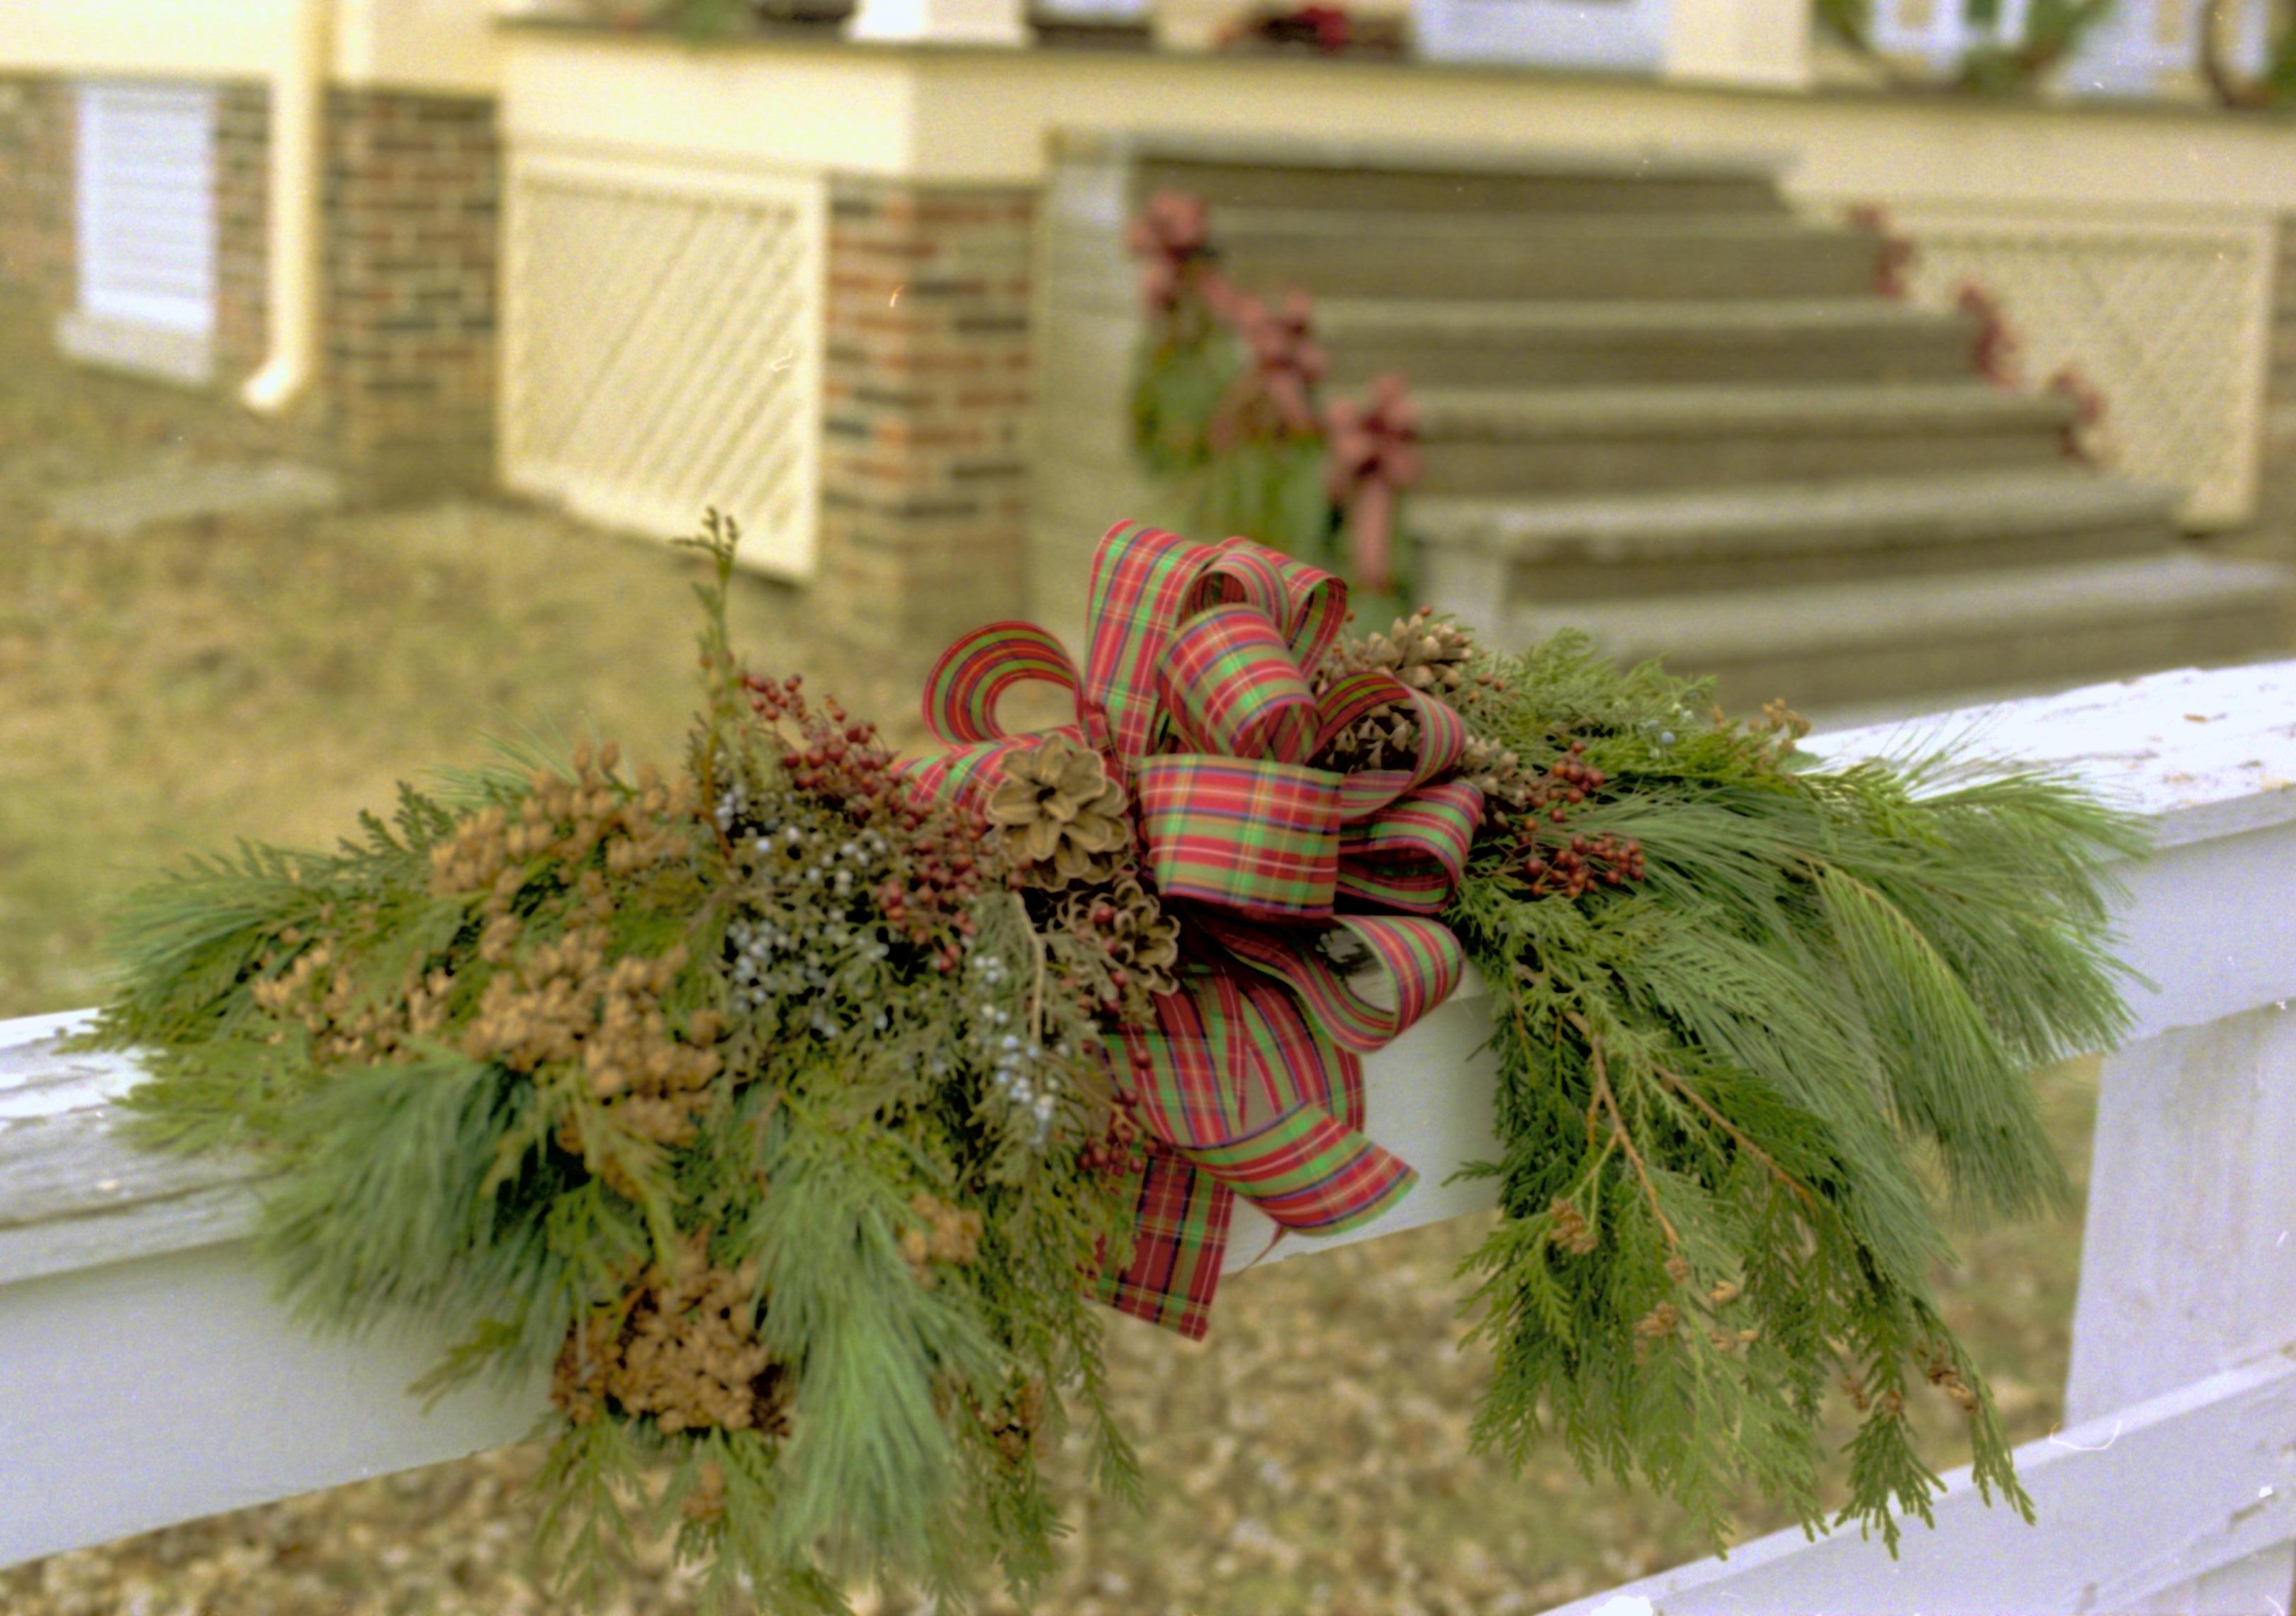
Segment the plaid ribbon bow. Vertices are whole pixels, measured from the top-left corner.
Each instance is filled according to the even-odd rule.
[[[1148,877],[1184,923],[1178,991],[1156,998],[1156,1026],[1121,1031],[1132,1094],[1150,1142],[1136,1207],[1131,1265],[1102,1283],[1112,1306],[1196,1338],[1205,1332],[1236,1194],[1248,1197],[1283,1231],[1339,1233],[1378,1218],[1410,1189],[1414,1169],[1365,1137],[1360,1054],[1384,1046],[1449,994],[1464,973],[1464,952],[1437,915],[1462,872],[1482,808],[1474,787],[1443,779],[1464,748],[1465,726],[1451,708],[1381,671],[1350,672],[1316,692],[1312,676],[1345,620],[1341,581],[1246,539],[1205,546],[1137,524],[1118,524],[1101,542],[1091,577],[1088,660],[1081,677],[1056,639],[1029,623],[990,624],[952,644],[929,679],[923,717],[953,750],[916,771],[921,789],[965,801],[992,789],[1004,759],[1043,741],[1043,734],[1005,735],[993,719],[997,697],[1021,680],[1049,680],[1077,696],[1078,724],[1058,730],[1100,750],[1135,802]],[[1390,704],[1409,711],[1421,749],[1412,767],[1339,774],[1310,764],[1336,733]]]

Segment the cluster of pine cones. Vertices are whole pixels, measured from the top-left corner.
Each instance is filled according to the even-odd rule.
[[[1151,996],[1175,991],[1179,927],[1139,879],[1125,794],[1097,752],[1066,735],[1055,734],[1007,761],[984,810],[1025,884],[1044,893],[1046,901],[1032,906],[1032,915],[1049,934],[1064,970],[1073,974],[1093,1006],[1144,1020]]]
[[[1341,642],[1316,676],[1319,691],[1346,674],[1370,669],[1390,673],[1413,690],[1430,693],[1464,711],[1494,678],[1473,669],[1480,649],[1468,631],[1423,608],[1395,621],[1390,630]],[[1367,713],[1331,742],[1316,760],[1317,766],[1341,772],[1409,767],[1416,757],[1417,728],[1403,707],[1388,705]],[[1513,752],[1472,735],[1456,772],[1459,778],[1480,790],[1488,805],[1519,808],[1529,801],[1535,780]]]

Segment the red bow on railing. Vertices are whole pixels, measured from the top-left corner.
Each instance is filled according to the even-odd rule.
[[[1384,590],[1392,585],[1392,536],[1398,493],[1417,482],[1424,463],[1417,446],[1418,417],[1403,377],[1390,373],[1374,381],[1368,405],[1335,400],[1327,412],[1328,444],[1327,489],[1333,504],[1347,512],[1351,558],[1357,582],[1366,588]]]
[[[1972,341],[1972,357],[1976,368],[1988,380],[2005,387],[2018,384],[2016,357],[2020,343],[1999,300],[1981,283],[1971,279],[1961,283],[1956,294],[1956,308],[1972,317],[1978,324]]]
[[[979,802],[1009,758],[1044,737],[1004,734],[994,722],[996,700],[1016,682],[1046,679],[1075,693],[1078,722],[1063,731],[1100,751],[1133,801],[1146,876],[1184,923],[1178,991],[1155,998],[1156,1026],[1120,1028],[1128,1082],[1152,1144],[1137,1200],[1133,1260],[1103,1285],[1117,1308],[1198,1337],[1206,1328],[1235,1194],[1248,1196],[1282,1229],[1333,1234],[1375,1218],[1410,1188],[1413,1169],[1364,1136],[1360,1054],[1382,1046],[1448,995],[1465,968],[1458,940],[1435,919],[1463,871],[1482,807],[1474,787],[1445,779],[1465,746],[1465,726],[1451,708],[1382,671],[1351,672],[1316,689],[1313,675],[1345,619],[1344,584],[1249,540],[1204,546],[1158,530],[1120,523],[1103,539],[1092,572],[1087,664],[1081,676],[1056,639],[1029,623],[996,623],[958,640],[935,669],[924,700],[926,723],[955,749],[914,771],[920,787],[944,798]],[[1311,766],[1333,736],[1375,709],[1398,706],[1408,711],[1420,751],[1411,767],[1341,774]]]
[[[1882,295],[1895,299],[1906,298],[1909,290],[1907,273],[1918,255],[1914,242],[1892,229],[1886,209],[1876,202],[1853,204],[1847,216],[1850,226],[1876,237],[1874,289]]]
[[[1247,350],[1250,365],[1210,423],[1208,432],[1214,447],[1224,451],[1260,425],[1294,435],[1311,434],[1317,425],[1312,394],[1329,365],[1324,349],[1312,338],[1312,304],[1304,293],[1288,292],[1279,310],[1272,309],[1257,298],[1237,292],[1219,312],[1234,324]]]
[[[1127,229],[1127,246],[1132,254],[1143,259],[1142,294],[1152,315],[1168,315],[1177,308],[1187,274],[1209,258],[1207,208],[1201,197],[1167,190],[1152,196]]]

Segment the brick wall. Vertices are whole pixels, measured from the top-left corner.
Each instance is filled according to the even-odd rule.
[[[965,629],[1023,610],[1029,351],[1029,306],[1033,189],[922,185],[839,176],[832,182],[828,247],[820,566],[816,583],[825,631],[842,666],[865,671],[875,687],[848,698],[882,714],[913,710],[921,677],[948,641]]]
[[[2282,219],[2274,282],[2274,299],[2259,482],[2257,520],[2260,536],[2276,554],[2296,561],[2296,216]]]
[[[0,77],[0,280],[31,290],[52,312],[68,308],[75,294],[72,182],[76,122],[71,86],[53,78]]]
[[[267,88],[260,83],[230,83],[219,86],[217,103],[216,161],[217,251],[216,381],[219,386],[234,387],[260,365],[268,349],[269,101]]]
[[[493,101],[340,89],[329,95],[324,176],[325,242],[321,414],[340,455],[372,493],[388,497],[487,485],[492,480],[501,153]]]

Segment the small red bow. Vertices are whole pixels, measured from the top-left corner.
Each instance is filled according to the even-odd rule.
[[[1210,257],[1207,209],[1202,198],[1173,190],[1155,193],[1127,229],[1127,246],[1132,254],[1143,259],[1142,285],[1144,298],[1152,315],[1168,315],[1178,307],[1183,284],[1189,272]]]
[[[1980,324],[1973,341],[1973,357],[1977,368],[1987,379],[2002,385],[2015,385],[2017,379],[2015,356],[2020,344],[1999,301],[1989,290],[1973,280],[1963,283],[1956,292],[1956,308],[1973,316]]]
[[[2089,439],[2103,421],[2108,406],[2103,394],[2074,363],[2068,362],[2051,376],[2045,390],[2068,398],[2073,406],[2073,414],[2062,430],[2062,448],[2067,457],[2093,462],[2099,457]]]
[[[1304,292],[1287,293],[1279,311],[1246,294],[1233,294],[1223,312],[1234,326],[1249,354],[1250,365],[1209,427],[1212,446],[1224,451],[1256,426],[1272,427],[1277,432],[1299,436],[1312,433],[1317,425],[1311,390],[1321,382],[1329,364],[1324,351],[1311,335],[1312,304]]]
[[[1906,273],[1918,255],[1914,242],[1892,228],[1886,211],[1879,203],[1867,202],[1853,205],[1849,210],[1848,222],[1853,227],[1876,237],[1875,290],[1883,296],[1902,299],[1909,291]]]
[[[1418,417],[1403,377],[1390,373],[1373,381],[1369,403],[1360,406],[1346,400],[1333,401],[1328,411],[1327,489],[1333,504],[1348,511],[1351,559],[1357,582],[1366,589],[1386,589],[1392,583],[1392,534],[1397,493],[1418,481],[1424,461],[1417,447]]]
[[[1300,7],[1292,13],[1293,23],[1305,26],[1312,34],[1317,48],[1323,52],[1335,53],[1345,50],[1351,38],[1350,15],[1343,9],[1336,6],[1311,4]]]

